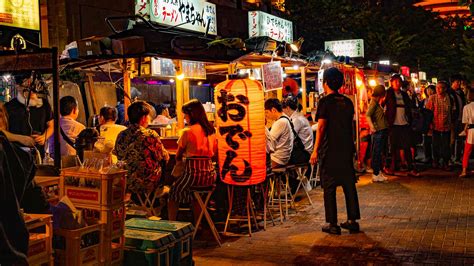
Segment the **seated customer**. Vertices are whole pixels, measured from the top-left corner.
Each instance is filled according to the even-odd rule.
[[[99,116],[100,132],[101,137],[105,138],[104,144],[108,147],[110,147],[113,149],[114,146],[119,133],[127,129],[125,126],[116,124],[114,123],[117,119],[117,112],[116,108],[106,106],[101,108]],[[112,162],[116,162],[117,160],[116,156],[112,156]]]
[[[85,126],[78,122],[76,120],[79,114],[78,104],[75,98],[71,96],[65,96],[60,99],[60,112],[61,116],[59,121],[60,127],[63,131],[66,136],[73,142],[75,141],[81,131],[85,129]],[[64,140],[62,132],[60,135],[60,144],[61,156],[76,155],[76,150]],[[49,151],[54,159],[54,137],[49,138]]]
[[[305,147],[305,149],[310,155],[313,150],[313,133],[310,124],[308,120],[304,115],[300,113],[299,109],[298,100],[293,97],[288,97],[283,100],[282,104],[283,110],[286,115],[290,117],[291,122],[293,123],[294,129],[302,141]]]
[[[157,115],[155,119],[153,120],[153,124],[169,124],[172,120],[169,114],[168,108],[166,107],[162,104],[158,104],[155,109],[156,109],[156,113]]]
[[[272,164],[272,168],[276,168],[287,165],[290,159],[293,147],[294,137],[291,128],[290,122],[290,118],[285,114],[283,112],[282,106],[279,100],[271,98],[265,101],[265,113],[266,119],[274,122],[269,132],[267,132],[267,143],[269,147]]]
[[[120,133],[117,138],[115,145],[114,153],[119,160],[123,160],[126,164],[127,176],[127,190],[135,193],[139,195],[143,193],[149,193],[153,191],[158,187],[162,174],[161,164],[163,160],[168,160],[169,156],[167,152],[164,148],[157,133],[152,130],[147,128],[151,120],[150,114],[152,111],[152,107],[144,101],[137,101],[130,105],[127,110],[130,124],[128,128]]]
[[[183,105],[182,110],[185,119],[188,123],[189,127],[183,130],[183,134],[178,141],[178,149],[176,155],[176,162],[184,161],[184,173],[173,185],[170,191],[170,198],[168,204],[168,220],[176,220],[179,203],[187,203],[192,202],[195,222],[200,214],[200,209],[198,204],[193,198],[190,188],[194,186],[209,186],[214,184],[216,177],[216,173],[211,159],[217,152],[217,145],[214,127],[210,123],[207,118],[204,108],[198,100],[194,99]]]
[[[19,143],[24,146],[31,147],[35,146],[35,140],[31,137],[22,135],[14,134],[8,131],[8,119],[7,112],[3,104],[3,103],[0,102],[0,130],[6,137],[10,142],[15,142]]]

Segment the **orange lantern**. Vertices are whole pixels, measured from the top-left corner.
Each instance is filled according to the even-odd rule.
[[[264,101],[263,85],[258,81],[247,79],[234,79],[225,81],[217,85],[215,89],[215,103],[217,112],[216,121],[217,129],[218,151],[220,175],[223,182],[232,185],[246,186],[258,184],[264,181],[266,176],[266,147]]]

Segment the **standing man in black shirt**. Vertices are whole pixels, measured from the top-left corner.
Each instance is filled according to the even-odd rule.
[[[46,141],[53,133],[54,128],[52,108],[46,99],[40,98],[36,90],[36,85],[31,86],[32,79],[30,75],[21,74],[15,76],[15,80],[17,92],[17,97],[5,104],[8,116],[9,131],[12,133],[27,136],[31,136],[35,141],[37,147],[42,157],[44,156],[44,146]],[[29,88],[31,91],[30,98],[27,107],[28,93]]]
[[[318,126],[315,146],[310,161],[314,166],[319,159],[321,170],[321,179],[324,192],[324,201],[326,221],[329,225],[323,227],[321,231],[331,234],[341,234],[341,227],[348,230],[352,233],[359,232],[359,224],[355,221],[360,219],[360,213],[357,192],[355,184],[356,179],[353,161],[355,150],[353,135],[353,128],[354,106],[350,99],[338,93],[344,81],[343,74],[336,68],[331,68],[324,71],[323,78],[323,85],[326,96],[320,99],[316,116],[318,122]],[[348,220],[338,225],[337,220],[337,213],[336,192],[337,186],[342,186],[344,192],[346,204]]]

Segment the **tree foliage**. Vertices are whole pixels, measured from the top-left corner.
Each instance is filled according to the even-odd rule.
[[[395,1],[379,1],[376,5],[373,1],[329,0],[285,0],[285,7],[288,12],[289,19],[296,23],[297,35],[305,37],[305,44],[303,48],[305,52],[324,49],[324,41],[350,39],[364,39],[365,53],[365,60],[377,61],[383,59],[389,59],[402,65],[406,65],[416,70],[426,71],[429,76],[448,77],[452,74],[463,72],[463,64],[460,60],[466,52],[464,48],[463,30],[464,22],[461,18],[441,19],[435,14],[420,7],[415,7],[412,1],[407,0]]]

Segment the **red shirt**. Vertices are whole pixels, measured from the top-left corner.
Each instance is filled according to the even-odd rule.
[[[432,110],[434,115],[433,122],[433,130],[443,132],[450,131],[451,127],[451,114],[452,108],[450,100],[448,95],[442,96],[436,94],[429,97],[426,108]]]

